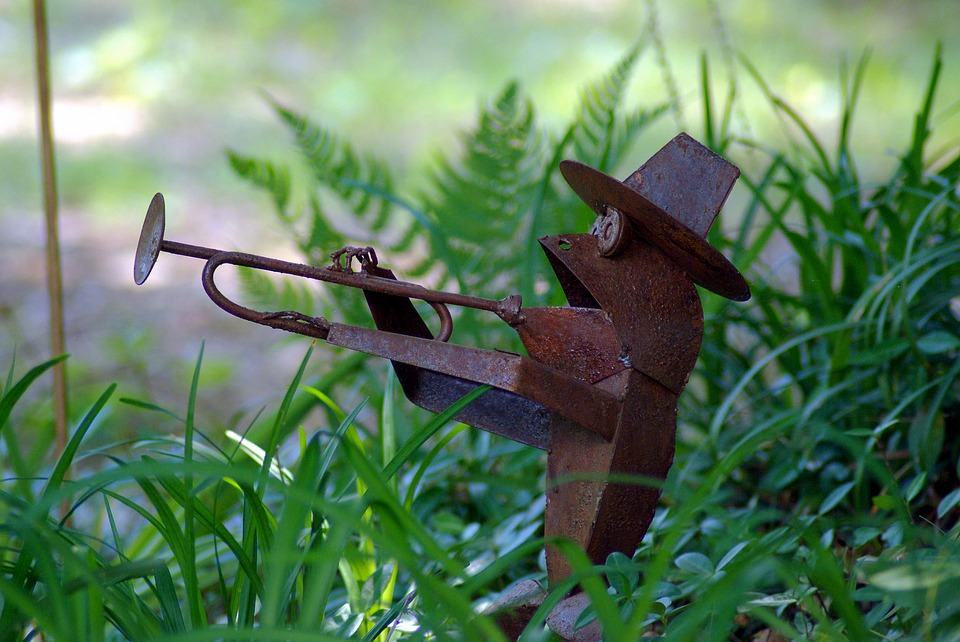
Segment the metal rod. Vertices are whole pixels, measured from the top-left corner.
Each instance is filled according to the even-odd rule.
[[[421,300],[433,304],[454,305],[493,312],[513,326],[522,321],[520,295],[515,294],[499,300],[429,289],[415,283],[384,278],[362,272],[353,272],[331,267],[318,267],[240,252],[230,252],[166,240],[160,243],[160,251],[209,261],[220,254],[218,264],[229,263],[238,266],[313,279],[384,294]]]
[[[66,353],[62,273],[59,235],[58,204],[55,155],[51,119],[51,104],[48,31],[45,1],[35,0],[33,4],[35,28],[39,125],[41,137],[42,171],[43,176],[46,235],[47,286],[49,306],[51,351],[54,358]],[[66,448],[68,415],[66,364],[62,362],[53,367],[53,391],[55,415],[55,437],[58,457]]]
[[[160,250],[173,254],[206,260],[221,252],[221,250],[166,240],[162,240]]]

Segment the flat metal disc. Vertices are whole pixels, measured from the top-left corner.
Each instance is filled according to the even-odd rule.
[[[740,273],[722,254],[705,240],[661,208],[622,182],[587,165],[576,161],[564,160],[560,165],[562,175],[578,196],[599,215],[603,215],[607,205],[627,215],[638,235],[658,248],[684,270],[691,280],[705,288],[729,299],[744,301],[750,298],[749,286]]]
[[[163,195],[158,192],[153,198],[147,210],[136,253],[134,269],[134,280],[137,285],[143,284],[149,275],[158,258],[161,249],[165,228],[165,207]]]

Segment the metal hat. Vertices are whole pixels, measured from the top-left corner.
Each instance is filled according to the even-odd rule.
[[[687,135],[681,133],[636,172],[623,182],[578,161],[565,160],[560,163],[561,173],[576,194],[600,216],[606,216],[609,207],[626,215],[635,234],[656,247],[683,269],[694,283],[729,299],[744,301],[750,298],[750,288],[740,272],[715,248],[706,241],[705,236],[740,172],[737,168]],[[668,212],[640,192],[639,187],[675,212]]]

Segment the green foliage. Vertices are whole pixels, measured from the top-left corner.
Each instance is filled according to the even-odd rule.
[[[904,611],[906,589],[858,588],[904,552],[935,550],[955,561],[951,538],[926,532],[924,519],[949,529],[958,516],[957,444],[948,427],[956,423],[959,328],[951,305],[960,274],[954,228],[960,160],[930,159],[925,147],[941,64],[938,53],[909,148],[893,175],[879,184],[861,182],[850,140],[867,59],[842,74],[843,105],[836,145],[831,152],[796,111],[778,97],[746,60],[741,62],[791,136],[783,152],[738,137],[731,130],[737,91],[714,92],[706,58],[702,66],[705,141],[719,151],[734,156],[739,142],[767,157],[741,179],[749,192],[740,233],[728,239],[717,226],[710,235],[752,279],[754,301],[737,307],[704,292],[707,327],[699,366],[682,401],[677,463],[665,496],[668,504],[630,565],[617,556],[604,567],[612,602],[584,612],[582,623],[599,616],[609,630],[621,630],[610,614],[630,623],[628,631],[651,629],[673,639],[719,639],[769,629],[790,638],[823,636],[865,639],[881,629],[908,636],[919,630],[934,630],[936,639],[951,638],[953,617],[939,608]],[[538,285],[551,279],[536,255],[536,235],[585,228],[591,214],[556,184],[556,162],[568,154],[614,174],[636,136],[664,107],[624,116],[624,88],[639,51],[634,51],[584,92],[576,118],[559,138],[533,131],[534,111],[512,85],[480,115],[480,126],[465,138],[460,161],[443,160],[417,210],[426,214],[420,233],[430,238],[431,253],[416,272],[447,270],[446,282],[469,288],[504,284],[522,292],[528,304],[562,302]],[[940,595],[948,594],[950,572],[933,582]],[[715,93],[726,97],[719,112],[712,103]],[[900,567],[883,581],[909,573]],[[508,262],[523,255],[521,271]],[[443,246],[432,240],[443,229]]]
[[[559,160],[571,156],[611,172],[635,144],[639,135],[665,111],[665,106],[627,110],[622,105],[629,76],[639,56],[639,48],[630,51],[610,72],[584,89],[575,116],[559,136],[538,125],[535,109],[517,83],[511,83],[480,114],[476,128],[463,134],[458,157],[439,156],[429,175],[428,187],[411,198],[394,191],[391,173],[383,162],[367,156],[303,116],[274,103],[276,113],[293,138],[307,176],[305,185],[292,189],[289,177],[296,173],[275,162],[230,152],[230,163],[241,178],[267,193],[275,206],[279,221],[289,229],[306,257],[318,264],[326,263],[329,253],[343,246],[375,239],[383,262],[403,256],[405,278],[428,276],[439,286],[463,291],[482,291],[495,298],[520,291],[527,305],[560,301],[557,294],[539,287],[553,278],[548,263],[541,258],[536,238],[545,234],[588,228],[593,215],[563,184],[557,172]],[[322,315],[339,314],[356,323],[367,316],[355,292],[326,287],[323,302],[313,302]],[[495,322],[487,317],[464,322],[457,338],[466,343],[481,343]],[[258,300],[269,300],[271,285],[261,279],[253,284]],[[274,299],[291,294],[275,287]],[[299,194],[300,206],[292,205],[291,192]]]
[[[746,273],[755,295],[749,304],[733,304],[703,292],[706,326],[699,364],[681,400],[676,461],[653,525],[634,556],[615,553],[598,566],[568,542],[558,542],[576,573],[551,591],[521,639],[547,639],[543,625],[551,607],[578,582],[591,600],[577,625],[599,621],[608,640],[847,639],[952,640],[959,636],[960,445],[958,435],[960,243],[955,232],[960,204],[960,155],[929,150],[941,63],[938,51],[907,148],[884,181],[861,177],[851,139],[867,59],[842,73],[837,143],[826,143],[744,60],[740,66],[760,89],[788,136],[782,148],[749,140],[733,131],[736,86],[717,92],[705,58],[702,64],[703,140],[742,166],[745,198],[724,213],[738,231],[729,235],[717,224],[709,237]],[[11,471],[0,487],[0,639],[49,639],[504,639],[479,610],[514,580],[541,578],[542,456],[537,451],[449,422],[457,407],[431,419],[410,410],[383,367],[361,369],[362,357],[343,356],[324,381],[302,386],[309,351],[274,417],[241,434],[215,434],[196,424],[202,351],[182,418],[145,402],[124,400],[155,423],[154,434],[182,435],[85,451],[83,438],[96,423],[110,423],[110,387],[80,422],[63,457],[48,468],[26,445],[24,394],[54,362],[39,365],[15,381],[13,364],[0,398],[0,434]],[[341,245],[376,242],[383,262],[402,261],[404,274],[494,297],[519,290],[527,305],[563,303],[536,242],[538,235],[586,229],[594,215],[557,179],[557,161],[569,155],[617,175],[645,130],[666,107],[625,107],[628,82],[641,53],[637,48],[584,91],[572,120],[556,134],[538,125],[535,107],[513,83],[484,108],[456,154],[439,158],[419,194],[403,196],[388,166],[289,108],[273,104],[301,160],[294,166],[232,152],[229,160],[241,178],[264,192],[309,261],[322,262]],[[358,293],[328,288],[321,299],[303,288],[245,275],[252,296],[368,324]],[[457,319],[456,341],[508,347],[514,339],[494,320],[466,315]],[[358,372],[377,393],[347,414],[332,400],[339,380],[355,381]]]
[[[960,332],[952,304],[960,276],[959,247],[954,239],[960,160],[926,150],[941,64],[938,52],[914,127],[914,136],[894,173],[881,183],[862,181],[850,139],[867,60],[842,71],[840,128],[832,151],[790,105],[781,100],[746,60],[740,64],[764,95],[789,136],[784,151],[738,137],[731,129],[737,99],[736,84],[716,92],[705,57],[702,62],[704,141],[731,158],[747,149],[748,168],[741,180],[749,193],[738,233],[728,238],[717,225],[709,237],[750,277],[755,299],[748,305],[733,305],[705,292],[706,329],[699,366],[681,402],[681,427],[676,468],[665,493],[668,504],[630,565],[617,556],[604,566],[612,603],[583,613],[583,622],[613,612],[636,627],[658,631],[670,639],[720,639],[766,628],[789,637],[868,637],[869,631],[888,630],[905,634],[935,624],[938,638],[950,638],[952,619],[928,610],[906,616],[901,598],[880,590],[876,599],[864,600],[857,586],[877,573],[874,559],[929,548],[925,519],[947,530],[958,517],[958,446],[949,429],[956,423]],[[538,235],[585,228],[593,215],[556,181],[556,162],[569,155],[614,174],[644,128],[667,108],[625,109],[625,88],[640,52],[636,49],[584,92],[574,119],[558,137],[537,129],[534,109],[513,84],[480,113],[478,128],[464,136],[460,159],[442,158],[423,196],[405,209],[419,213],[413,224],[430,249],[411,273],[442,273],[441,283],[461,288],[521,292],[527,304],[561,304],[535,243]],[[492,325],[460,327],[462,341],[498,332]],[[949,572],[935,586],[948,588]]]
[[[953,557],[952,537],[935,536],[922,527],[927,522],[947,532],[957,521],[955,496],[947,495],[958,487],[958,444],[950,429],[956,422],[959,364],[955,344],[960,328],[952,303],[960,281],[960,255],[955,241],[960,157],[932,157],[926,150],[931,110],[941,63],[938,51],[911,144],[891,177],[879,184],[865,184],[859,179],[849,137],[866,60],[861,60],[852,74],[842,73],[844,104],[836,150],[830,152],[792,108],[779,99],[748,64],[744,64],[788,129],[797,132],[786,153],[767,152],[766,168],[742,178],[753,194],[744,220],[764,223],[751,238],[739,237],[729,250],[739,266],[753,272],[754,305],[732,306],[707,298],[707,328],[697,380],[682,401],[681,416],[688,418],[687,438],[680,446],[672,494],[678,506],[691,501],[690,491],[704,483],[724,498],[718,507],[703,507],[709,519],[731,527],[726,506],[749,507],[750,528],[735,531],[744,542],[752,529],[778,529],[783,523],[804,536],[788,550],[768,551],[775,571],[785,552],[794,558],[777,575],[802,579],[791,586],[770,582],[778,590],[790,589],[793,603],[777,605],[777,616],[788,637],[811,636],[815,630],[855,640],[888,626],[907,635],[929,626],[935,640],[956,636],[955,622],[935,608],[905,616],[898,597],[862,599],[856,582],[869,582],[877,553],[888,559],[928,547],[931,536]],[[702,528],[693,538],[729,547],[731,538],[711,536]],[[709,476],[726,466],[736,466],[716,480]],[[814,608],[806,593],[830,605]],[[947,578],[933,584],[948,591]]]
[[[451,416],[484,391],[482,387],[434,418],[403,449],[380,442],[381,465],[371,459],[369,431],[360,432],[357,420],[362,404],[347,415],[331,406],[343,418],[334,430],[300,435],[299,452],[289,471],[280,465],[277,438],[262,449],[235,435],[233,447],[222,447],[192,424],[203,352],[188,397],[186,419],[139,401],[126,402],[181,424],[185,436],[147,441],[133,449],[139,460],[102,452],[107,461],[96,472],[65,481],[69,469],[77,467],[80,444],[117,387],[111,385],[82,420],[39,495],[31,503],[6,490],[0,496],[2,556],[0,560],[0,631],[4,640],[31,639],[40,634],[46,639],[244,639],[256,630],[260,639],[386,639],[403,621],[411,631],[424,627],[471,639],[502,639],[487,620],[472,615],[474,593],[505,571],[477,580],[465,571],[470,558],[459,545],[449,550],[410,512],[423,489],[433,485],[428,468],[438,455],[436,448],[422,459],[417,447],[448,428]],[[281,427],[300,380],[309,351],[277,414],[275,425]],[[35,378],[36,368],[10,389],[12,395],[23,391]],[[439,446],[463,432],[458,425]],[[470,591],[451,588],[470,579]],[[434,605],[422,616],[417,616],[422,604]]]
[[[720,455],[753,425],[775,420],[774,411],[799,413],[782,427],[792,432],[788,450],[778,449],[777,459],[758,464],[765,476],[762,488],[772,491],[802,483],[811,510],[839,484],[854,482],[839,505],[865,509],[877,485],[897,495],[902,493],[887,486],[895,480],[906,488],[922,474],[926,480],[907,501],[918,511],[939,478],[950,484],[956,477],[956,454],[944,440],[944,427],[954,416],[957,367],[952,346],[960,327],[950,305],[960,277],[960,255],[951,230],[959,207],[956,187],[960,172],[960,160],[943,163],[919,174],[911,168],[924,141],[915,139],[897,171],[880,187],[860,184],[849,145],[849,128],[865,60],[845,87],[847,99],[840,138],[832,158],[796,113],[767,90],[772,106],[798,128],[804,138],[791,148],[796,161],[774,154],[760,182],[745,178],[755,198],[748,207],[765,212],[779,235],[764,237],[765,244],[782,238],[793,251],[799,272],[789,284],[777,272],[790,266],[756,264],[763,247],[751,246],[748,264],[757,265],[754,291],[757,305],[741,308],[723,307],[724,316],[736,322],[754,352],[738,364],[725,354],[730,327],[708,322],[711,340],[705,343],[706,371],[730,370],[729,381],[708,381],[706,398],[715,402],[726,396],[711,420],[702,450]],[[896,460],[908,465],[890,478],[878,478],[870,463],[879,455],[887,468]],[[928,118],[940,63],[938,56],[919,121]],[[748,413],[750,422],[730,421],[730,412]],[[741,398],[726,395],[731,382]],[[926,137],[926,124],[918,124],[917,135]],[[823,473],[831,475],[833,484],[823,485]],[[856,466],[841,465],[852,456]]]
[[[461,287],[474,288],[479,285],[477,278],[503,272],[515,263],[514,251],[529,225],[528,207],[541,173],[542,144],[535,128],[533,106],[521,96],[518,85],[512,84],[481,114],[478,128],[462,137],[463,153],[459,161],[441,158],[431,177],[430,195],[424,198],[425,208],[441,224],[454,253],[452,272]],[[485,266],[478,270],[480,261]]]

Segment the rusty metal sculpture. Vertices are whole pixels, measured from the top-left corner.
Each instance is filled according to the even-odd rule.
[[[581,546],[596,564],[616,550],[631,555],[652,521],[660,489],[609,480],[610,475],[664,479],[673,460],[678,400],[698,357],[703,328],[702,308],[695,284],[738,302],[750,298],[749,286],[734,266],[704,239],[739,175],[739,169],[682,133],[622,182],[580,163],[564,160],[559,167],[568,184],[599,216],[590,233],[542,237],[541,242],[570,306],[523,308],[518,294],[497,300],[431,290],[400,280],[379,264],[373,248],[345,248],[331,255],[332,266],[316,267],[164,240],[164,203],[159,193],[150,204],[137,251],[134,281],[144,283],[161,251],[204,259],[202,284],[210,298],[225,311],[244,319],[391,360],[406,396],[416,405],[438,412],[483,383],[493,387],[458,414],[459,421],[548,451],[545,537],[567,538]],[[215,270],[224,263],[300,276],[362,289],[377,329],[348,326],[294,311],[260,312],[239,305],[223,295],[214,282]],[[466,347],[448,342],[453,330],[448,304],[491,311],[516,330],[529,356]],[[548,581],[552,586],[572,573],[560,552],[547,545]],[[440,330],[434,338],[410,299],[428,301],[440,319]],[[566,639],[583,638],[563,621],[563,602],[555,627]]]

